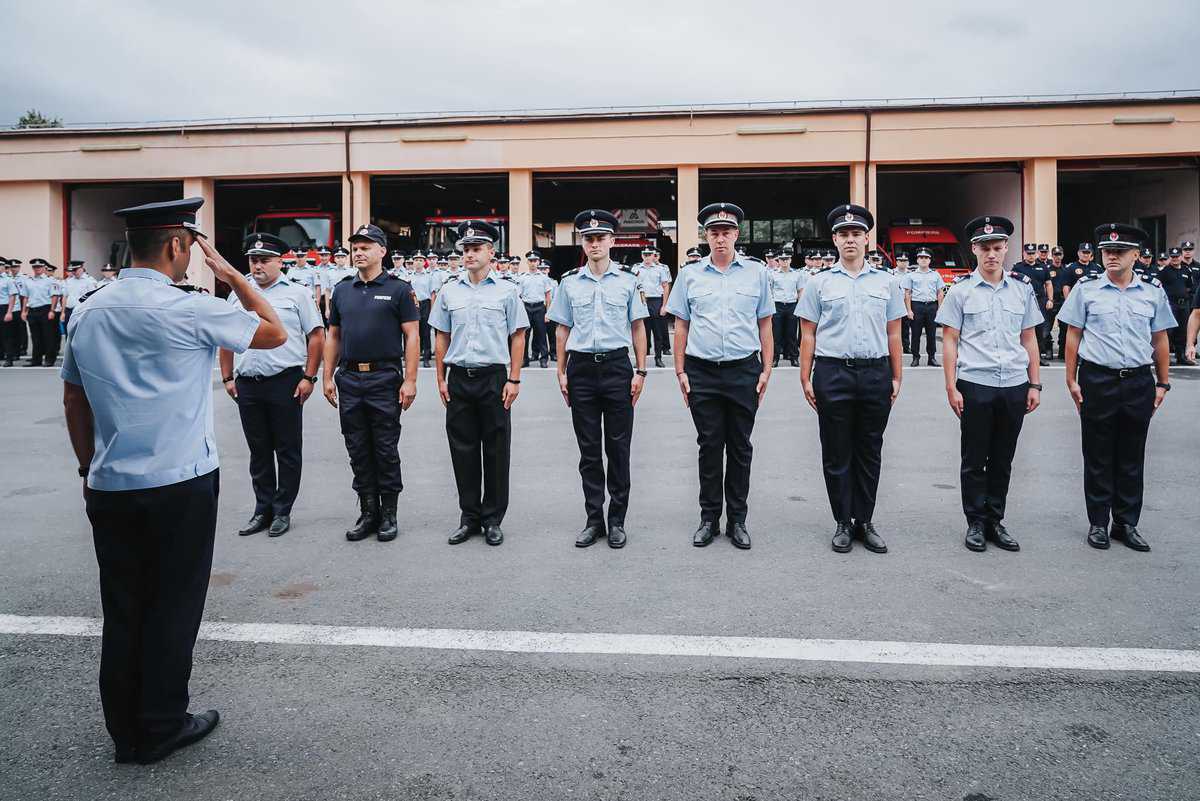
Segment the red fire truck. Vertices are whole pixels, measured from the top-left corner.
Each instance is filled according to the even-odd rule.
[[[905,218],[892,221],[880,243],[880,248],[884,250],[893,264],[898,253],[907,253],[914,268],[916,263],[915,254],[922,247],[932,254],[931,267],[941,274],[946,284],[959,275],[969,273],[973,267],[958,238],[949,227],[940,224],[938,220],[927,218]]]

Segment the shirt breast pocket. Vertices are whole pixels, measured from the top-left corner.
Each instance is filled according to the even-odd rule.
[[[1003,320],[1006,330],[1012,333],[1021,332],[1023,323],[1025,307],[1023,301],[1013,298],[1005,298],[1001,304]]]
[[[886,287],[867,289],[865,303],[867,312],[874,321],[885,322],[886,318],[887,307],[890,299],[890,290]]]
[[[1118,307],[1115,303],[1098,302],[1092,304],[1088,311],[1087,327],[1100,333],[1113,334],[1118,333],[1120,328]]]
[[[607,320],[614,321],[620,321],[625,319],[627,315],[628,297],[624,292],[610,290],[603,293],[604,313]]]
[[[594,318],[594,307],[595,299],[593,294],[589,293],[585,295],[573,296],[569,298],[571,307],[571,315],[576,325],[590,324]]]
[[[1151,301],[1134,301],[1130,306],[1130,322],[1132,326],[1136,328],[1139,336],[1143,336],[1148,340],[1151,336],[1151,332],[1152,322],[1155,315],[1155,306]]]
[[[481,325],[492,327],[497,327],[506,326],[507,322],[507,317],[504,305],[501,301],[487,301],[480,304],[478,311],[478,319]]]
[[[720,300],[716,293],[710,288],[695,288],[689,291],[689,303],[696,313],[702,316],[710,317],[719,314],[720,308]]]
[[[847,292],[843,289],[826,289],[821,292],[821,316],[832,321],[841,320],[847,316],[849,299]]]
[[[756,317],[756,312],[758,307],[759,295],[757,288],[745,287],[738,287],[734,289],[733,298],[733,304],[735,311],[740,319],[754,320]]]
[[[963,306],[963,328],[974,331],[985,330],[991,326],[990,312],[991,308],[987,298],[972,295],[965,300]]]

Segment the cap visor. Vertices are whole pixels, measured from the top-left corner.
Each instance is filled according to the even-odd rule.
[[[835,232],[844,228],[854,227],[855,228],[859,228],[865,231],[869,231],[870,229],[867,225],[859,221],[843,221],[843,222],[835,224],[831,227],[831,231]]]
[[[998,233],[991,234],[982,234],[971,238],[971,243],[976,243],[988,241],[1007,240],[1009,239],[1009,235]],[[927,256],[930,254],[924,254]]]
[[[195,235],[201,238],[208,239],[207,235],[196,225],[192,223],[188,223],[182,223],[182,227],[190,231]]]

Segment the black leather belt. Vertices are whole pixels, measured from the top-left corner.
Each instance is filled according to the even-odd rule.
[[[844,366],[854,368],[859,367],[883,365],[889,363],[889,357],[865,358],[842,358],[823,356],[815,356],[816,361]]]
[[[456,373],[460,373],[469,378],[474,378],[492,374],[501,371],[507,371],[507,365],[501,364],[495,364],[476,367],[464,367],[457,365],[450,365],[451,370]]]
[[[628,348],[622,348],[614,350],[599,352],[568,351],[569,357],[599,363],[618,358],[628,358]]]
[[[1129,368],[1112,368],[1081,359],[1081,364],[1093,370],[1122,379],[1139,375],[1143,375],[1152,372],[1152,365],[1145,365]]]
[[[528,308],[545,307],[545,301],[538,301],[536,302],[524,302],[524,305]]]
[[[915,305],[918,304],[936,304],[936,299],[934,300],[923,301],[917,300],[912,300],[911,303]]]
[[[758,360],[758,354],[757,352],[746,357],[739,359],[727,361],[712,361],[689,355],[685,355],[685,362],[689,360],[698,363],[718,368],[724,368],[742,366]]]
[[[254,382],[262,382],[282,377],[286,377],[302,373],[302,367],[298,366],[286,368],[278,373],[266,376],[260,376],[237,374],[236,377],[239,380],[246,380]]]
[[[360,373],[371,372],[387,369],[399,369],[399,362],[393,361],[385,361],[363,362],[344,360],[340,365],[342,369]]]

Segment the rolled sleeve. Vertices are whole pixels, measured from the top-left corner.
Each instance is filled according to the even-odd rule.
[[[690,316],[688,308],[688,292],[689,282],[686,272],[681,278],[677,287],[671,292],[667,302],[667,309],[668,313],[673,315],[677,318],[686,321],[690,321]]]
[[[904,295],[898,283],[892,281],[887,311],[887,318],[889,321],[898,319],[907,316],[907,308],[904,302]]]
[[[809,288],[802,294],[794,312],[794,316],[815,323],[819,322],[821,315],[820,283],[814,278],[814,286]]]
[[[760,275],[760,288],[757,316],[760,319],[773,316],[775,312],[775,308],[770,283],[770,277],[765,268]]]
[[[1082,291],[1072,291],[1067,297],[1057,316],[1058,322],[1079,328],[1083,328],[1086,320],[1086,310],[1084,306]],[[1174,322],[1172,315],[1172,323]]]
[[[528,328],[530,324],[524,304],[520,301],[518,293],[514,291],[507,296],[506,304],[508,325],[508,333],[510,336],[518,330]]]
[[[75,360],[70,338],[68,338],[64,354],[63,364],[60,373],[60,377],[65,381],[77,385],[82,385],[82,377]]]
[[[239,354],[249,349],[253,337],[260,323],[259,316],[230,305],[224,301],[205,295],[196,295],[192,303],[197,338],[203,343],[212,347],[221,347]]]

